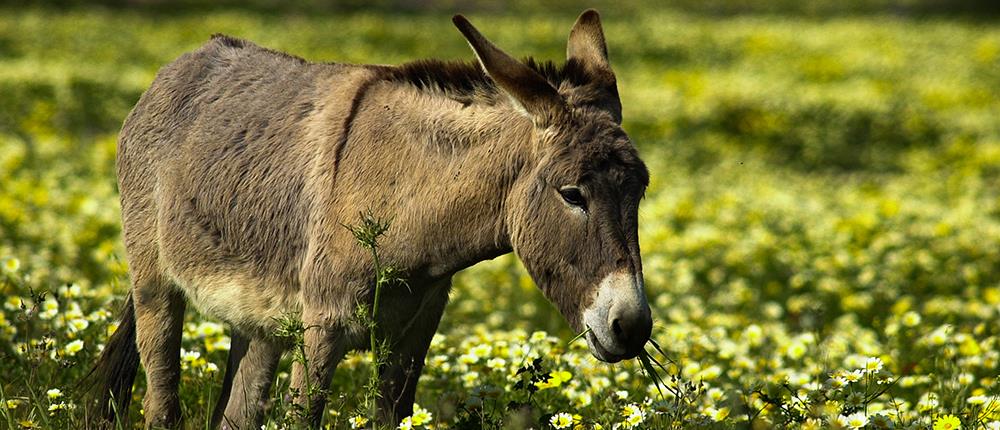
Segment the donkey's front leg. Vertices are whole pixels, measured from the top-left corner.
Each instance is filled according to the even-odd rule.
[[[411,302],[410,306],[419,306],[410,319],[400,324],[394,321],[382,330],[387,336],[392,347],[386,362],[380,369],[379,420],[394,429],[401,419],[412,414],[416,386],[424,365],[427,352],[448,300],[448,295],[450,288],[450,278],[430,287],[419,304]]]
[[[331,321],[326,312],[316,312],[305,309],[302,318],[305,327],[303,360],[296,360],[293,365],[291,386],[295,395],[295,402],[305,410],[307,421],[311,428],[320,428],[327,394],[333,372],[345,353],[347,341],[346,336],[340,325]]]

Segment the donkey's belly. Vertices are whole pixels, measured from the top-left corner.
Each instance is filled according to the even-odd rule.
[[[300,315],[302,307],[302,299],[300,291],[296,288],[291,288],[240,274],[214,274],[197,276],[172,276],[178,287],[184,291],[190,301],[200,312],[222,320],[245,332],[267,335],[273,333],[277,326],[277,321],[282,317],[289,314]]]

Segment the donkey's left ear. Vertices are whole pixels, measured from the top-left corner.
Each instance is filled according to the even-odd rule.
[[[588,9],[582,13],[574,25],[570,33],[567,45],[567,61],[579,63],[599,92],[594,103],[609,112],[617,122],[621,123],[621,104],[617,89],[616,78],[608,59],[607,47],[599,15],[595,9]]]

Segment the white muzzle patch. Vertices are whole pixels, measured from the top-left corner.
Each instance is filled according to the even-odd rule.
[[[648,305],[641,276],[636,276],[629,272],[619,271],[607,275],[601,282],[598,288],[597,295],[590,307],[584,310],[582,319],[585,326],[591,330],[587,338],[591,352],[599,359],[606,361],[617,361],[626,354],[626,348],[615,337],[609,315],[613,307],[623,308],[644,309],[648,312]]]

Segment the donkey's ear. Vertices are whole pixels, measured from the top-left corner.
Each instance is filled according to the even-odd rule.
[[[537,126],[546,127],[552,124],[568,112],[565,102],[556,89],[541,75],[523,63],[513,58],[498,48],[488,40],[462,15],[454,15],[453,22],[469,43],[487,74],[524,110]]]
[[[613,75],[609,62],[606,43],[598,12],[593,9],[588,9],[579,16],[570,33],[567,45],[567,59],[578,61],[587,68]]]
[[[582,13],[574,25],[570,33],[567,45],[567,60],[580,65],[600,92],[594,101],[600,107],[610,112],[617,122],[621,123],[621,104],[618,94],[615,75],[610,65],[604,34],[598,12],[593,9],[588,9]]]

